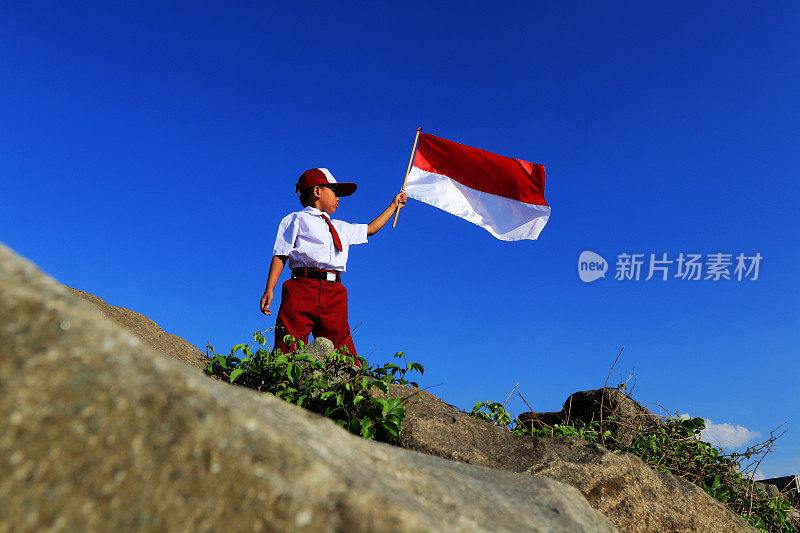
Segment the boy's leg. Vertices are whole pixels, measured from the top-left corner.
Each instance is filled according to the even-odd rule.
[[[284,335],[291,335],[297,340],[307,341],[314,324],[314,320],[319,304],[319,281],[306,279],[288,279],[282,286],[280,306],[276,320],[274,348],[278,348],[284,353],[288,353],[296,348],[296,343],[288,347],[283,341]]]
[[[348,305],[346,288],[340,283],[331,283],[323,282],[321,287],[320,318],[313,330],[314,337],[325,337],[332,341],[335,348],[346,346],[353,357],[357,354],[351,335],[348,319]]]

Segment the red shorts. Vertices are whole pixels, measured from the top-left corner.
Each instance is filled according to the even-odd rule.
[[[351,336],[348,317],[347,291],[341,283],[304,278],[292,278],[282,284],[281,301],[276,321],[275,334],[275,347],[281,349],[285,354],[295,347],[283,344],[283,337],[288,334],[306,343],[310,332],[315,338],[324,337],[332,341],[335,348],[346,346],[353,357],[356,352]]]

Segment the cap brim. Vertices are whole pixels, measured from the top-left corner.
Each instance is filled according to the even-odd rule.
[[[345,197],[351,195],[355,192],[357,188],[357,184],[353,183],[338,183],[329,185],[335,190],[337,197]]]

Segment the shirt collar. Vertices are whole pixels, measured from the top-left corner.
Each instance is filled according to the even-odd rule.
[[[327,215],[320,210],[312,206],[308,206],[303,209],[302,212],[308,213],[314,215],[321,216],[325,216]]]

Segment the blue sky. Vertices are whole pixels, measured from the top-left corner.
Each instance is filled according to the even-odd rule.
[[[386,362],[400,349],[427,368],[421,383],[448,402],[466,410],[479,400],[503,401],[515,384],[535,410],[557,410],[571,392],[603,386],[617,352],[626,347],[609,380],[613,386],[634,374],[636,397],[644,404],[658,403],[672,413],[687,413],[764,436],[785,421],[789,430],[760,468],[766,476],[800,472],[800,425],[797,395],[800,255],[796,228],[800,132],[800,5],[788,2],[508,3],[498,6],[475,2],[376,3],[136,2],[6,2],[0,5],[0,95],[5,105],[0,106],[0,239],[62,282],[142,313],[203,349],[207,340],[222,350],[275,323],[257,310],[279,220],[299,207],[292,186],[303,169],[325,165],[341,180],[358,182],[358,193],[341,201],[337,218],[367,223],[385,208],[402,184],[416,128],[455,141],[545,165],[552,216],[538,241],[500,242],[476,226],[411,199],[394,229],[387,227],[351,253],[346,280],[356,347],[373,362]],[[613,268],[620,253],[762,254],[758,280],[601,280],[584,284],[577,275],[578,256],[586,249],[599,253]],[[507,404],[515,414],[528,409],[518,400]]]

